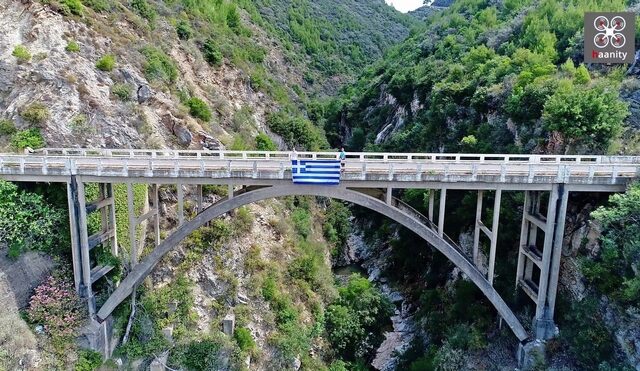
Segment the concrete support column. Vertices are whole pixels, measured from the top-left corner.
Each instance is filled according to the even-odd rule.
[[[538,300],[536,308],[536,318],[541,318],[544,314],[546,302],[546,293],[548,288],[550,269],[550,265],[552,253],[554,232],[556,219],[557,205],[559,197],[558,185],[554,184],[551,192],[549,198],[546,221],[546,227],[544,231],[545,235],[543,249],[542,264],[540,276],[540,281],[538,287]]]
[[[438,223],[438,233],[440,237],[443,237],[444,233],[445,210],[446,202],[446,189],[442,188],[440,192],[439,214],[438,215],[439,218]]]
[[[88,230],[85,189],[84,183],[81,180],[76,182],[77,187],[78,223],[81,258],[82,274],[82,284],[84,291],[84,295],[88,304],[89,317],[94,318],[96,311],[95,299],[92,291],[91,272],[88,236]],[[73,178],[72,182],[76,180]]]
[[[565,191],[563,185],[560,185],[559,191],[560,203],[559,210],[556,216],[557,221],[554,236],[552,259],[551,263],[548,294],[548,314],[551,319],[554,319],[555,305],[559,276],[562,247],[564,239],[564,233],[567,207],[568,203],[569,193]]]
[[[107,196],[108,197],[112,198],[113,202],[109,207],[109,214],[108,218],[109,222],[109,228],[113,230],[113,236],[111,239],[111,251],[114,256],[118,256],[119,254],[118,244],[117,237],[116,214],[115,205],[115,195],[113,185],[112,183],[105,184]]]
[[[81,295],[82,279],[82,261],[80,243],[78,222],[79,218],[78,211],[79,207],[77,193],[77,187],[74,176],[67,184],[67,192],[69,212],[70,228],[71,240],[72,258],[74,279],[75,289],[78,294]]]
[[[130,183],[126,183],[127,191],[127,206],[129,225],[130,252],[131,267],[137,266],[138,258],[138,252],[136,238],[137,223],[135,214],[134,203],[133,185]]]
[[[493,284],[495,265],[495,260],[497,244],[497,238],[498,232],[500,211],[501,201],[501,196],[502,190],[497,188],[495,195],[493,212],[493,216],[491,230],[490,253],[489,260],[488,279],[491,284]]]
[[[201,213],[203,210],[204,209],[203,204],[203,198],[202,185],[198,185],[196,186],[197,202],[197,213]]]
[[[484,193],[481,189],[478,193],[476,209],[476,213],[474,225],[474,231],[473,250],[472,255],[473,259],[473,263],[477,266],[479,265],[478,258],[479,243],[480,233],[480,223],[482,216],[482,211],[483,197]]]
[[[393,189],[389,187],[386,190],[386,194],[385,201],[387,205],[391,205],[392,203],[392,193]]]
[[[159,195],[158,197],[159,189],[160,184],[155,184],[152,189],[153,206],[156,210],[154,221],[154,232],[155,246],[157,247],[160,243],[160,212]]]
[[[229,184],[228,187],[228,198],[231,199],[234,197],[234,186],[233,184]]]
[[[184,222],[184,192],[182,187],[183,187],[181,183],[177,183],[177,190],[178,208],[177,212],[178,216],[179,225],[182,225]]]
[[[434,210],[435,194],[435,190],[433,189],[429,189],[429,195],[428,214],[428,219],[432,222],[433,222],[434,216]]]

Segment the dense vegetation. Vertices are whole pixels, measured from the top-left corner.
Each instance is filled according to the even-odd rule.
[[[434,151],[592,153],[606,153],[622,131],[624,119],[629,115],[626,105],[618,98],[624,70],[613,67],[589,71],[582,65],[581,32],[584,11],[612,11],[625,9],[625,1],[590,1],[546,0],[536,3],[530,0],[512,0],[496,5],[488,1],[457,0],[450,9],[429,18],[423,31],[412,34],[407,40],[387,54],[384,59],[367,68],[357,83],[346,88],[339,99],[332,101],[328,108],[326,131],[332,145],[343,143],[353,150],[372,149],[403,151]],[[408,111],[404,123],[397,122],[393,117],[400,106]],[[385,140],[375,138],[388,124],[392,124]],[[340,122],[346,119],[349,129],[341,128]]]

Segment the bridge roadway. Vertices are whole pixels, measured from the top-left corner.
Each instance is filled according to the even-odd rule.
[[[626,156],[563,156],[541,155],[466,154],[379,153],[348,153],[341,181],[344,186],[379,188],[479,189],[494,189],[498,187],[510,190],[550,190],[553,183],[564,183],[568,191],[592,191],[609,192],[622,191],[630,180],[640,177],[640,157]],[[22,181],[68,182],[71,175],[81,176],[84,182],[95,182],[174,184],[231,184],[240,182],[244,185],[275,185],[291,179],[290,152],[229,151],[149,150],[92,149],[44,149],[26,155],[0,154],[0,176],[7,180]],[[300,152],[297,159],[336,159],[336,152]]]
[[[631,181],[640,178],[640,157],[624,156],[563,156],[541,155],[388,153],[348,153],[339,186],[292,185],[290,152],[86,149],[43,149],[30,154],[0,154],[0,179],[28,182],[65,182],[68,191],[75,287],[86,301],[92,321],[85,334],[91,347],[110,357],[109,323],[113,310],[125,300],[164,257],[192,232],[214,218],[247,204],[276,197],[295,195],[311,195],[336,198],[366,207],[390,218],[409,229],[447,257],[481,290],[520,341],[522,349],[532,337],[546,339],[555,336],[554,311],[568,198],[570,192],[623,192]],[[527,331],[493,286],[502,191],[525,191],[515,284],[537,305],[531,333]],[[89,252],[98,245],[109,247],[114,255],[118,255],[113,183],[126,183],[129,220],[130,272],[101,307],[97,309],[92,285],[114,267],[94,265]],[[446,192],[454,189],[478,191],[472,252],[466,252],[444,233]],[[198,214],[187,222],[184,217],[184,191],[182,185],[177,187],[178,226],[165,240],[160,240],[159,184],[195,185]],[[393,189],[417,188],[429,190],[428,217],[393,197]],[[138,263],[140,242],[134,231],[146,220],[152,220],[156,247]],[[138,216],[134,213],[132,185],[136,183],[150,183],[150,211]],[[203,184],[227,184],[229,196],[205,208],[202,193]],[[493,193],[492,221],[485,226],[482,216],[484,194]],[[102,214],[100,231],[93,235],[88,235],[87,216],[94,211]],[[298,159],[337,159],[337,152],[299,152]],[[86,183],[99,183],[98,200],[85,200]],[[481,254],[481,236],[488,238],[489,254]],[[439,195],[437,221],[434,212],[436,191]]]

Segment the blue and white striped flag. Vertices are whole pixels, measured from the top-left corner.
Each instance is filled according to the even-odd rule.
[[[340,160],[292,160],[292,175],[293,183],[300,184],[314,184],[335,185],[339,184],[340,178]]]

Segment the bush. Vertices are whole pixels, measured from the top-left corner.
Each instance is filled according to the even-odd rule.
[[[143,66],[145,76],[150,80],[161,80],[167,83],[174,82],[178,76],[178,70],[173,60],[161,50],[153,47],[148,46],[141,50],[142,54],[146,56],[146,60]]]
[[[292,212],[291,217],[294,228],[297,233],[304,238],[307,238],[311,233],[311,217],[310,213],[306,210],[302,208],[298,208]]]
[[[11,146],[15,149],[21,151],[28,147],[34,149],[38,149],[44,147],[45,143],[39,129],[35,128],[29,129],[17,132],[12,136],[11,141]]]
[[[12,55],[18,59],[18,63],[22,63],[27,62],[31,59],[31,54],[25,46],[21,45],[18,45],[14,47],[12,54]]]
[[[49,335],[55,348],[59,352],[64,352],[72,343],[82,319],[83,306],[79,299],[76,295],[73,283],[63,278],[66,275],[70,276],[70,272],[61,272],[59,277],[50,276],[45,282],[36,288],[34,293],[29,302],[29,307],[27,311],[27,315],[30,321],[34,323],[43,325],[45,333]]]
[[[338,201],[332,200],[327,209],[325,215],[325,222],[323,225],[323,232],[326,239],[330,243],[335,247],[342,247],[346,244],[348,237],[351,232],[351,225],[350,220],[352,215],[348,207]]]
[[[113,7],[112,0],[82,0],[84,5],[85,5],[91,8],[97,12],[104,12],[111,11]]]
[[[47,107],[43,103],[36,102],[29,105],[25,107],[20,111],[20,115],[23,119],[32,124],[39,125],[43,124],[50,118],[50,113]]]
[[[236,212],[233,221],[233,230],[235,235],[238,236],[244,235],[250,233],[253,223],[253,217],[247,207],[240,207]]]
[[[98,60],[95,67],[102,71],[108,72],[112,71],[115,67],[116,63],[116,59],[114,55],[110,54],[108,54],[103,56]]]
[[[58,254],[60,249],[64,249],[65,243],[68,236],[66,211],[49,205],[41,195],[20,190],[15,184],[0,180],[0,205],[4,206],[0,210],[0,240],[8,245],[10,257],[15,258],[28,249],[35,249],[53,254]]]
[[[277,151],[278,148],[268,135],[264,133],[259,133],[256,137],[256,149],[259,151]]]
[[[223,56],[213,39],[209,39],[202,45],[202,51],[204,58],[210,66],[218,67],[222,65],[223,60]]]
[[[10,135],[14,134],[17,130],[13,121],[6,119],[0,119],[0,135]]]
[[[131,7],[141,16],[151,22],[155,21],[156,13],[152,7],[146,0],[132,0]]]
[[[103,362],[103,358],[101,353],[91,350],[84,349],[79,352],[79,357],[74,367],[74,371],[92,371],[97,370],[101,366]]]
[[[308,120],[299,115],[283,111],[267,115],[267,123],[273,132],[281,136],[288,145],[292,147],[302,147],[309,150],[316,150],[322,147],[326,147],[326,142],[317,128]]]
[[[347,285],[339,288],[339,299],[329,306],[326,313],[326,323],[327,337],[333,347],[344,360],[367,359],[383,340],[383,327],[390,322],[389,318],[393,313],[393,305],[365,278],[353,274],[349,279]]]
[[[245,352],[250,352],[254,350],[256,345],[252,335],[250,331],[247,328],[242,327],[235,329],[234,337],[241,351]]]
[[[176,30],[178,37],[182,40],[188,40],[192,37],[193,33],[193,31],[188,21],[184,20],[180,20],[177,24],[176,26]]]
[[[68,15],[82,15],[84,8],[84,7],[81,0],[62,0],[61,5],[61,10],[63,14]]]
[[[562,327],[564,330],[560,337],[570,345],[569,350],[576,358],[578,365],[586,369],[595,368],[599,363],[607,361],[611,359],[614,352],[614,340],[612,336],[604,325],[602,316],[598,312],[598,300],[593,297],[587,297],[581,302],[572,303],[571,309],[566,311],[563,319],[565,322]]]
[[[226,19],[227,26],[231,28],[233,30],[239,33],[241,24],[240,21],[240,17],[238,13],[237,9],[235,5],[233,5],[228,8]]]
[[[207,104],[202,100],[198,98],[194,97],[187,100],[186,104],[190,111],[190,113],[193,117],[198,118],[206,122],[210,121],[212,117],[212,114]]]
[[[184,369],[196,371],[202,371],[218,369],[220,368],[221,361],[218,357],[222,347],[221,341],[214,339],[206,339],[192,342],[185,346],[179,347],[177,350],[175,358],[175,362],[184,367]]]
[[[122,101],[127,101],[131,99],[132,91],[132,86],[126,83],[115,83],[111,88],[111,93],[115,96]]]
[[[602,293],[627,305],[640,306],[640,272],[634,268],[640,264],[640,225],[634,221],[640,220],[640,183],[632,184],[625,194],[617,194],[610,197],[608,207],[601,207],[592,213],[592,217],[601,225],[602,230],[600,238],[601,250],[595,260],[584,260],[582,267],[583,275]]]
[[[66,51],[71,52],[78,52],[80,51],[80,47],[79,45],[76,41],[72,40],[70,40],[65,48]]]

